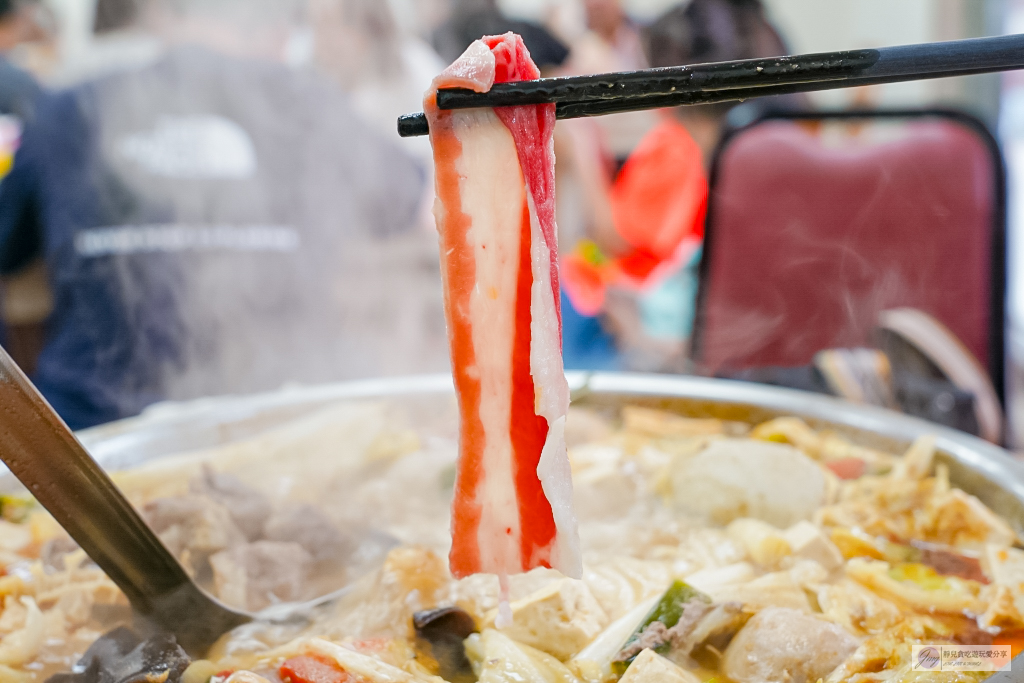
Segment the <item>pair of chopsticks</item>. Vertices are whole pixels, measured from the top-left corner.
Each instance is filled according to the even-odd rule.
[[[742,100],[758,97],[1013,70],[1024,68],[1024,34],[850,51],[672,67],[588,76],[555,78],[496,84],[486,94],[458,88],[438,89],[437,106],[443,110],[556,103],[556,118],[566,119],[658,108]],[[404,115],[397,120],[400,137],[428,135],[429,127],[424,113]]]

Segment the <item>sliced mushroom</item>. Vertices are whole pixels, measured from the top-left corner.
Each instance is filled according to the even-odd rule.
[[[413,615],[413,623],[417,636],[430,645],[431,653],[439,665],[439,675],[447,681],[458,683],[475,680],[471,666],[465,652],[464,642],[471,634],[479,632],[472,616],[458,607],[445,607],[436,609],[418,612]]]

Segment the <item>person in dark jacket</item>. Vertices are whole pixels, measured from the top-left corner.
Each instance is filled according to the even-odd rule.
[[[257,9],[276,12],[281,2],[166,0],[165,12],[150,19],[173,39],[163,58],[145,67],[106,76],[45,99],[27,130],[10,176],[0,186],[0,273],[14,272],[40,254],[46,262],[55,304],[33,380],[71,427],[80,428],[135,414],[153,401],[274,389],[287,382],[318,382],[376,373],[382,352],[353,319],[352,306],[369,277],[360,264],[368,252],[414,224],[423,181],[423,170],[396,145],[369,130],[352,112],[345,95],[332,84],[261,56],[275,53],[275,20],[261,34],[252,22]],[[244,31],[226,20],[231,6],[248,9]]]

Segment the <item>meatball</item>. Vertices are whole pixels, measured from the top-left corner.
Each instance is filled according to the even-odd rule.
[[[779,528],[785,528],[802,520],[807,520],[825,501],[826,479],[819,466],[804,454],[791,446],[748,439],[721,439],[711,443],[702,451],[672,470],[671,478],[673,503],[677,509],[691,516],[723,525],[742,517],[759,519]]]
[[[722,669],[727,676],[738,683],[813,683],[825,677],[850,656],[857,647],[857,640],[840,626],[797,610],[786,608],[768,608],[759,612],[740,630],[724,653]]]

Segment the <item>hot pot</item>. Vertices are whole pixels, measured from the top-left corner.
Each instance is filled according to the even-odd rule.
[[[1024,466],[1003,449],[975,437],[913,418],[869,406],[855,405],[829,397],[773,387],[713,379],[678,376],[570,372],[568,376],[574,402],[588,406],[613,408],[626,402],[671,411],[689,417],[725,419],[754,423],[785,415],[801,417],[813,428],[835,430],[857,444],[900,453],[918,436],[929,433],[936,437],[939,461],[949,466],[951,482],[984,502],[1024,536]],[[400,401],[405,398],[452,400],[453,388],[450,376],[434,375],[364,380],[322,386],[294,387],[258,395],[221,397],[157,405],[136,417],[79,432],[79,438],[101,465],[112,471],[124,470],[177,453],[221,445],[257,435],[310,412],[338,402],[379,398]],[[1015,680],[1008,671],[989,678],[992,683]],[[1024,654],[1014,661],[1014,670],[1024,671]]]

